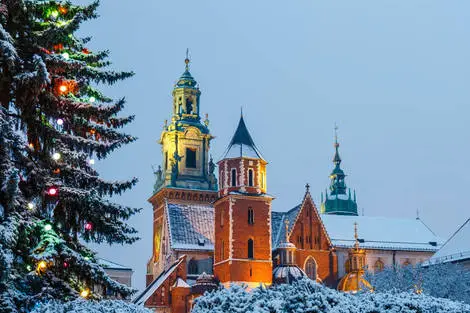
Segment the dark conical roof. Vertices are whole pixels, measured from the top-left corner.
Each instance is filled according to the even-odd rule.
[[[264,160],[254,142],[248,130],[244,121],[243,116],[241,116],[237,128],[233,137],[222,159],[231,158],[235,158],[242,157],[260,159]]]

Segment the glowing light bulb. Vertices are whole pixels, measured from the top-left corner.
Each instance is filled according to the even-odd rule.
[[[37,266],[37,271],[42,271],[46,269],[47,267],[47,263],[44,261],[40,261]]]
[[[28,271],[31,271],[32,268],[31,265],[27,265],[26,268]]]
[[[34,209],[35,206],[34,203],[30,202],[27,204],[28,209],[30,210]]]
[[[90,159],[89,162],[90,165],[94,165],[95,164],[95,160],[94,159]]]
[[[86,256],[83,258],[87,261],[89,261],[91,259],[87,256]]]
[[[84,298],[87,298],[89,296],[90,292],[88,289],[85,289],[81,291],[80,296]]]
[[[29,145],[28,145],[30,149],[34,149],[34,144],[33,143],[29,143]]]
[[[62,126],[64,122],[63,119],[59,118],[58,120],[57,118],[57,124],[60,126]]]
[[[92,96],[89,98],[89,102],[90,102],[92,103],[96,101],[96,98]]]
[[[63,267],[66,268],[68,268],[69,264],[65,261],[63,263]]]
[[[59,91],[63,93],[67,92],[68,89],[66,85],[62,85],[59,87]]]
[[[62,55],[63,58],[67,60],[68,60],[70,56],[69,55],[67,52],[64,52]]]
[[[57,161],[58,160],[61,158],[61,154],[57,152],[55,152],[52,156],[53,159]]]
[[[56,190],[58,189],[54,187],[50,187],[47,192],[49,195],[53,196],[57,195],[58,190]]]
[[[51,224],[47,224],[44,226],[44,230],[46,231],[50,231],[52,229],[52,225]]]
[[[93,227],[91,223],[89,222],[87,222],[84,227],[85,227],[86,232],[87,231],[91,231]]]
[[[53,10],[50,15],[54,18],[54,19],[58,17],[59,13],[57,10]]]

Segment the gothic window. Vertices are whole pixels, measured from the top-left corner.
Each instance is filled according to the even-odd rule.
[[[252,207],[248,208],[248,223],[249,225],[253,225],[254,223],[254,212],[252,208],[250,208]]]
[[[234,187],[236,186],[236,169],[232,169],[231,172],[231,186]]]
[[[253,239],[249,239],[248,242],[248,252],[247,250],[248,257],[249,259],[253,259],[254,257],[254,244]]]
[[[186,148],[186,167],[189,168],[196,168],[196,149],[190,148]]]
[[[165,287],[163,286],[161,290],[161,301],[162,305],[164,303],[165,295]]]
[[[193,259],[191,259],[188,263],[188,274],[198,274],[198,268],[197,261]]]
[[[310,279],[315,280],[317,279],[317,267],[316,263],[314,259],[310,257],[306,262],[305,265],[305,272]]]
[[[383,260],[382,262],[379,258],[375,263],[374,266],[374,270],[376,273],[382,271],[384,269],[384,265]]]
[[[192,102],[191,98],[187,98],[186,101],[186,113],[188,114],[192,114],[193,109]]]
[[[253,180],[254,176],[253,178],[253,169],[249,169],[248,172],[248,186],[252,187],[254,185]]]
[[[169,164],[168,159],[168,152],[165,152],[165,168],[167,171],[168,168],[168,164],[169,166],[168,162]]]

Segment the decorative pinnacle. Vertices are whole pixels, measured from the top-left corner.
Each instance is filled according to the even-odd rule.
[[[355,222],[354,225],[354,234],[355,242],[354,247],[357,251],[359,248],[358,234],[357,227],[357,222]]]
[[[334,130],[335,132],[335,143],[334,145],[336,148],[339,147],[338,138],[338,129],[339,129],[336,123],[335,124]]]
[[[288,232],[289,224],[289,220],[287,219],[284,221],[285,225],[285,241],[286,243],[289,242],[289,236]]]
[[[186,51],[185,66],[186,71],[190,70],[189,69],[190,58],[189,53],[189,48],[187,48]]]
[[[306,188],[306,192],[309,192],[310,187],[309,183],[306,183],[305,188]]]

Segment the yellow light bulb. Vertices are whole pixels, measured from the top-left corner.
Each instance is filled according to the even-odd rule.
[[[59,91],[63,93],[65,93],[67,90],[68,89],[66,85],[62,85],[59,87]]]
[[[90,292],[88,289],[85,289],[81,291],[80,296],[84,298],[87,298],[89,296]]]
[[[27,205],[29,210],[35,209],[34,208],[34,203],[30,202],[29,201],[28,205]]]
[[[57,152],[53,154],[52,157],[53,159],[57,161],[57,159],[58,161],[61,157],[60,153]]]

